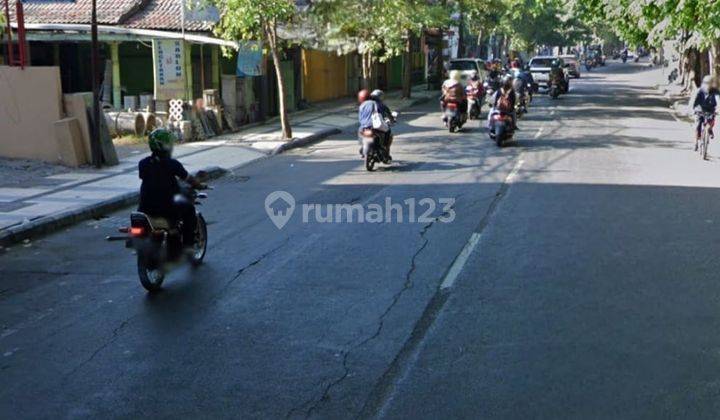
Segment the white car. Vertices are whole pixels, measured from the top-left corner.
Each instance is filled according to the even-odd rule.
[[[472,58],[460,58],[456,59],[450,59],[448,71],[459,70],[462,75],[462,83],[465,84],[472,71],[476,71],[481,81],[485,79],[487,72],[484,60]]]
[[[547,85],[549,81],[549,76],[551,69],[551,64],[553,61],[558,59],[558,57],[550,56],[538,56],[531,59],[529,63],[530,72],[536,84],[543,86]]]

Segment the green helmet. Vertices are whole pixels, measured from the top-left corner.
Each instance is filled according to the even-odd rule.
[[[172,152],[174,143],[176,141],[176,137],[174,133],[164,128],[159,128],[154,130],[149,134],[148,139],[149,146],[152,152],[156,154],[170,156]]]

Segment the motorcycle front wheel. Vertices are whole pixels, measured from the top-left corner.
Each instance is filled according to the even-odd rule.
[[[165,273],[160,267],[153,268],[146,262],[145,257],[138,255],[137,262],[139,279],[143,287],[150,292],[156,292],[160,290],[165,277]]]
[[[197,214],[197,224],[195,238],[195,244],[193,248],[194,253],[190,256],[190,261],[193,266],[197,266],[202,264],[205,255],[207,250],[207,227],[206,223],[202,214]]]

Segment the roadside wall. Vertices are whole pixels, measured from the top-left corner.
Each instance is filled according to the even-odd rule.
[[[0,157],[38,159],[55,163],[64,161],[56,139],[55,122],[63,118],[61,84],[59,67],[27,67],[23,70],[17,67],[0,66]]]
[[[346,56],[338,56],[337,54],[314,50],[306,50],[304,49],[302,53],[303,67],[303,78],[305,99],[310,102],[316,102],[343,97],[348,95],[347,82],[347,61]]]

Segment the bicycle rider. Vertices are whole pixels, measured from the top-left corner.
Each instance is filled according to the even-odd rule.
[[[703,125],[705,122],[705,115],[709,115],[708,121],[710,138],[714,140],[714,134],[713,129],[715,121],[715,115],[718,105],[720,105],[720,97],[718,94],[717,82],[709,75],[704,77],[700,88],[691,100],[689,108],[692,110],[695,116],[695,133],[696,135],[695,150],[698,150],[698,143],[701,138]]]

